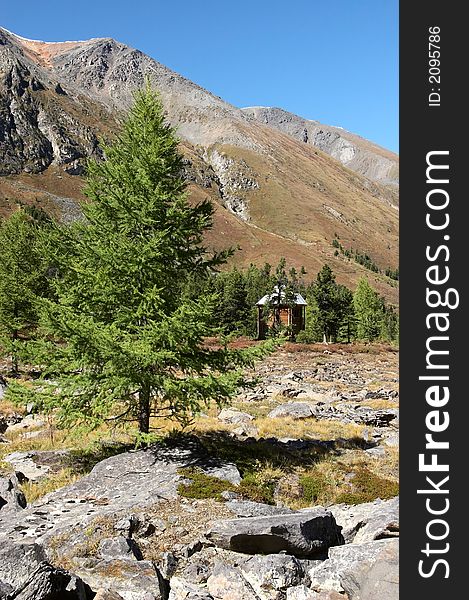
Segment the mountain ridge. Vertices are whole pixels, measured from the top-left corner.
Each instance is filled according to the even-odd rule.
[[[85,160],[90,156],[101,158],[100,138],[111,139],[135,93],[148,76],[159,92],[170,122],[177,127],[185,160],[185,171],[193,201],[209,196],[216,208],[215,224],[207,239],[215,247],[239,243],[242,248],[235,259],[240,263],[275,261],[283,255],[295,266],[305,265],[312,275],[326,262],[330,263],[341,282],[353,287],[358,277],[366,274],[381,293],[397,302],[396,284],[336,254],[332,242],[337,235],[345,248],[354,248],[369,255],[383,269],[397,266],[398,233],[396,190],[354,172],[320,149],[305,143],[256,119],[142,53],[110,38],[97,38],[81,42],[19,42],[16,36],[0,29],[0,147],[4,158],[0,165],[0,211],[9,212],[14,204],[13,198],[27,202],[37,201],[55,210],[64,218],[70,218],[71,208],[80,199]],[[38,45],[49,49],[46,62],[38,54]]]

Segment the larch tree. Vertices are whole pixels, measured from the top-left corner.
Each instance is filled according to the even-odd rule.
[[[167,416],[185,421],[214,399],[221,405],[244,382],[241,368],[266,351],[261,348],[242,351],[207,347],[205,337],[217,333],[215,313],[216,295],[204,295],[192,300],[181,292],[188,275],[203,274],[224,263],[231,252],[209,253],[203,244],[203,234],[212,226],[213,206],[207,199],[195,205],[189,203],[183,173],[183,163],[174,129],[167,123],[159,96],[148,86],[136,94],[134,104],[115,142],[104,147],[106,160],[88,163],[85,193],[89,201],[83,204],[84,221],[67,229],[56,257],[59,275],[55,282],[59,302],[43,301],[42,323],[46,336],[35,360],[43,365],[43,376],[31,386],[10,385],[9,394],[23,401],[33,394],[38,405],[56,412],[62,427],[80,423],[96,426],[107,420],[135,420],[143,437],[150,432],[150,417]]]
[[[39,317],[38,310],[38,298],[49,294],[49,285],[47,274],[47,264],[42,255],[39,240],[39,232],[44,223],[37,220],[23,208],[19,208],[8,218],[0,223],[0,355],[11,359],[11,371],[14,376],[19,375],[19,364],[26,351],[26,343],[34,336]],[[37,213],[42,217],[42,212]]]

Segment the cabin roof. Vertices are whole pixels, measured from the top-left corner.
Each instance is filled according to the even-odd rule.
[[[256,304],[256,306],[261,306],[265,305],[270,302],[278,302],[279,291],[278,286],[275,286],[273,294],[267,294],[262,297]],[[302,305],[306,306],[307,302],[300,293],[294,293],[294,305]],[[285,292],[283,289],[280,293],[280,305],[282,302],[285,298]]]

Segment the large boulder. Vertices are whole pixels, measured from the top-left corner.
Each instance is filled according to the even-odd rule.
[[[309,569],[310,587],[316,591],[327,591],[346,592],[352,600],[398,600],[398,539],[388,539],[356,544],[348,544],[343,546],[330,548],[328,559],[314,565]]]
[[[318,508],[298,513],[231,519],[215,521],[207,535],[210,541],[219,547],[238,552],[249,554],[265,554],[278,553],[283,551],[298,557],[323,556],[329,547],[343,543],[341,532],[331,512]]]
[[[342,533],[344,537],[345,543],[360,543],[399,536],[399,497],[396,497],[385,501],[378,499],[372,502],[349,506],[344,504],[329,506],[328,508],[334,516],[337,522],[342,528]]]

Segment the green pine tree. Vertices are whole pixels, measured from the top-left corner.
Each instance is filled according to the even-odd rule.
[[[35,334],[38,322],[38,297],[49,295],[49,283],[47,277],[47,264],[42,255],[40,241],[40,229],[45,226],[45,222],[36,220],[22,207],[0,223],[0,356],[10,357],[13,375],[17,376],[19,372],[19,362],[26,352],[27,343]]]
[[[354,294],[353,299],[355,314],[358,339],[368,340],[371,341],[379,338],[382,332],[384,311],[384,303],[376,291],[371,286],[366,278],[361,278]]]
[[[44,365],[43,377],[35,382],[35,390],[14,384],[8,388],[12,397],[23,401],[34,392],[36,402],[49,410],[57,409],[59,423],[64,427],[80,422],[94,427],[106,420],[135,420],[143,437],[149,432],[151,416],[170,416],[185,422],[213,399],[218,403],[226,401],[244,381],[240,369],[266,350],[258,348],[247,352],[208,348],[204,344],[204,336],[217,334],[216,296],[203,294],[193,299],[182,293],[188,275],[204,275],[224,262],[232,251],[209,255],[203,244],[203,234],[212,224],[213,207],[208,200],[192,206],[188,201],[182,170],[183,164],[174,130],[165,121],[162,105],[156,94],[148,87],[136,95],[135,103],[115,142],[104,148],[106,161],[89,163],[85,193],[90,201],[82,205],[86,221],[67,230],[57,256],[59,277],[56,283],[59,302],[43,302],[42,324],[48,337],[37,351],[36,361]]]

